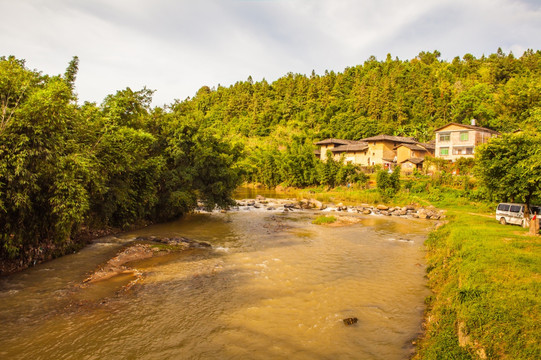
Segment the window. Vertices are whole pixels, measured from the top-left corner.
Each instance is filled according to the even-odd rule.
[[[440,155],[449,155],[449,148],[447,147],[444,147],[440,148]]]
[[[497,210],[504,211],[509,211],[510,205],[508,204],[499,204]]]
[[[473,147],[454,147],[453,150],[453,155],[472,155],[473,153]]]
[[[521,210],[522,206],[516,205],[511,205],[510,210],[512,212],[519,213]]]
[[[469,139],[469,132],[460,132],[460,141],[468,141]]]
[[[450,141],[450,134],[448,133],[441,133],[439,136],[439,140],[442,142],[446,142]]]

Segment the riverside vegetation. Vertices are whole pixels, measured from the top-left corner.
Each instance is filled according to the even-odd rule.
[[[77,249],[83,233],[112,228],[124,229],[136,225],[176,218],[200,205],[209,209],[231,205],[231,194],[242,181],[256,182],[270,188],[280,185],[301,188],[299,196],[374,204],[384,202],[402,205],[416,203],[448,209],[449,223],[435,231],[427,242],[429,262],[428,278],[435,295],[427,300],[428,308],[425,337],[419,342],[418,358],[539,358],[539,290],[538,271],[540,264],[538,239],[527,236],[521,228],[500,226],[489,217],[497,200],[533,202],[540,201],[541,175],[541,51],[527,50],[520,58],[500,51],[477,59],[468,53],[449,62],[440,60],[438,52],[421,52],[416,58],[404,61],[388,56],[383,62],[371,57],[362,65],[320,75],[289,74],[273,82],[246,80],[227,87],[202,87],[194,97],[159,107],[151,107],[153,90],[128,88],[106,97],[101,104],[78,102],[74,86],[79,62],[75,56],[62,76],[50,76],[27,68],[23,59],[0,57],[0,257],[4,271],[22,267]],[[479,124],[507,134],[479,149],[477,165],[464,160],[455,164],[456,169],[434,159],[438,171],[431,177],[417,173],[413,177],[398,179],[399,170],[392,176],[372,168],[367,173],[340,161],[319,162],[313,155],[315,140],[330,137],[356,139],[381,134],[412,136],[423,142],[433,138],[433,130],[449,122],[466,122],[474,116]],[[458,168],[460,176],[450,175]]]

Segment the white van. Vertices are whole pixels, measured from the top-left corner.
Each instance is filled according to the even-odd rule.
[[[513,224],[522,226],[524,221],[524,216],[525,204],[509,203],[501,203],[497,206],[496,213],[496,218],[502,225],[509,224]],[[531,206],[530,212],[531,214],[530,219],[536,211],[538,215],[537,218],[539,222],[541,207],[537,206]]]

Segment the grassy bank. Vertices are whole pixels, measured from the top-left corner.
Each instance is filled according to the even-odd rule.
[[[494,218],[461,210],[456,207],[447,214],[450,222],[431,234],[426,242],[428,267],[427,272],[430,287],[435,294],[427,300],[426,333],[420,343],[416,359],[541,359],[541,338],[539,308],[541,299],[539,271],[541,267],[540,238],[528,236],[527,230],[514,226],[503,226],[497,223]]]

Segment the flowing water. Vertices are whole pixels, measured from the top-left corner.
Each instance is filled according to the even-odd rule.
[[[190,215],[176,222],[153,226],[117,237],[104,238],[79,252],[0,279],[0,359],[374,359],[407,359],[412,350],[411,342],[420,332],[425,297],[429,294],[424,281],[423,242],[432,225],[425,221],[374,216],[359,216],[359,223],[345,226],[318,226],[311,223],[318,213],[307,211],[285,213],[262,210]],[[131,287],[124,286],[134,280],[133,275],[126,274],[81,287],[82,280],[101,263],[113,256],[122,245],[140,235],[181,236],[212,243],[213,249],[196,249],[135,262],[131,265],[145,274]],[[359,318],[356,324],[347,327],[342,320],[351,317]]]

